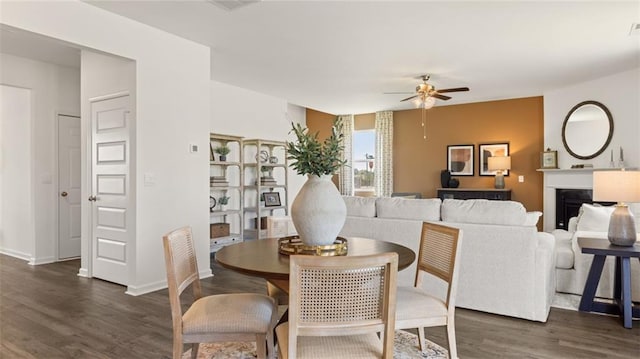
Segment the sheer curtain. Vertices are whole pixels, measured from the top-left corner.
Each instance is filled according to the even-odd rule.
[[[339,189],[341,194],[350,196],[354,194],[353,171],[352,165],[353,155],[352,141],[354,124],[354,115],[339,115],[338,119],[342,121],[343,127],[344,143],[344,150],[341,159],[346,160],[346,164],[340,168],[339,175]]]
[[[393,111],[383,111],[381,112],[376,112],[375,121],[375,131],[376,135],[375,148],[375,192],[378,197],[389,197],[393,191]]]

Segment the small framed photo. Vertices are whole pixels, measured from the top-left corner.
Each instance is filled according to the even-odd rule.
[[[474,176],[474,145],[449,145],[447,148],[447,168],[451,173],[452,176]]]
[[[547,150],[541,153],[541,168],[544,169],[557,169],[558,167],[558,160],[557,151],[553,151],[548,148]]]
[[[267,192],[263,193],[264,203],[265,201],[265,207],[272,207],[281,206],[281,202],[279,193],[277,192]]]
[[[496,156],[498,157],[509,156],[509,143],[496,143],[494,144],[480,144],[479,147],[478,160],[479,158],[479,172],[480,176],[495,176],[497,171],[488,171],[488,158]],[[502,172],[504,176],[509,176],[509,169]]]

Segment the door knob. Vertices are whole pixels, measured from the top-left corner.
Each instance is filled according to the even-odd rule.
[[[88,200],[91,201],[95,201],[97,200],[96,196],[89,196]]]
[[[67,197],[68,193],[66,191],[62,191],[64,192],[61,192],[61,196],[63,197]]]

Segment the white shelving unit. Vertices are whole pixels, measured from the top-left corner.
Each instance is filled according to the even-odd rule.
[[[210,203],[215,203],[214,207],[210,209],[210,224],[211,228],[210,235],[210,252],[215,252],[226,245],[243,241],[243,158],[243,142],[242,137],[210,133]],[[231,151],[226,157],[226,161],[221,161],[219,155],[214,152],[215,147],[227,145]],[[228,205],[221,205],[221,197],[229,197]],[[228,227],[228,233],[225,232]]]
[[[243,231],[245,240],[256,239],[262,239],[267,237],[266,226],[266,216],[288,216],[288,184],[286,146],[285,142],[257,139],[243,140],[244,153],[243,170],[244,177],[243,181],[244,203],[244,227]]]

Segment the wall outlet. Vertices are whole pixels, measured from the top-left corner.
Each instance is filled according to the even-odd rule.
[[[520,183],[524,183],[524,177],[523,175],[519,175],[518,178],[518,182]]]
[[[196,144],[190,144],[189,146],[189,150],[191,153],[195,153],[198,152],[198,145]]]

